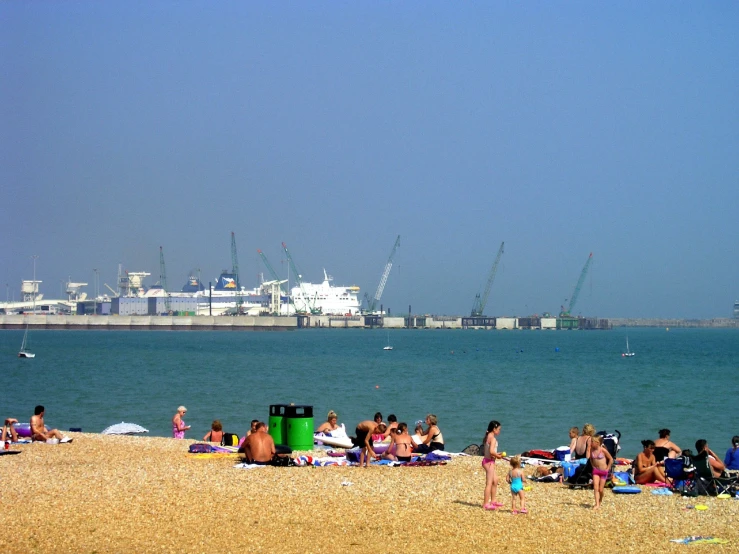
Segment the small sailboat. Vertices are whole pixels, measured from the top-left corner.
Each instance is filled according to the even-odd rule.
[[[35,358],[35,353],[30,352],[28,349],[28,339],[27,341],[28,333],[28,325],[26,325],[22,343],[20,350],[18,353],[19,358]]]
[[[385,350],[393,350],[393,348],[390,344],[389,337],[389,330],[387,333],[387,345],[382,349]]]
[[[622,357],[632,357],[636,354],[635,353],[630,351],[629,346],[628,337],[626,337],[626,352],[624,353],[622,353]]]

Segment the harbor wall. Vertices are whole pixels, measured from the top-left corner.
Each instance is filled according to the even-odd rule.
[[[676,328],[739,328],[739,319],[727,318],[699,319],[678,319],[656,318],[611,318],[610,320],[612,327],[653,327]]]
[[[0,315],[0,329],[21,329],[27,324],[33,328],[60,329],[145,330],[286,330],[302,328],[322,328],[345,329],[377,328],[513,330],[556,330],[595,329],[604,330],[616,327],[710,328],[739,328],[739,320],[731,318],[699,319],[673,319],[649,318],[631,319],[623,318],[601,319],[594,318],[516,317],[473,317],[418,315],[408,316],[327,316],[323,315],[297,316],[177,316],[131,315]]]
[[[298,318],[293,316],[241,316],[237,317],[219,316],[134,316],[40,315],[0,315],[0,329],[19,329],[28,324],[29,328],[42,329],[59,329],[80,330],[87,329],[110,330],[213,330],[236,331],[265,330],[290,330],[299,328]]]

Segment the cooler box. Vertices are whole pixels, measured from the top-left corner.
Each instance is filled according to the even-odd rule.
[[[314,431],[313,406],[304,406],[290,405],[286,407],[284,419],[287,421],[287,445],[294,450],[312,450],[314,442]]]
[[[561,461],[570,461],[570,455],[571,453],[569,447],[558,447],[554,452],[556,460]]]
[[[269,429],[268,431],[276,444],[286,444],[287,437],[286,428],[285,412],[289,405],[281,404],[270,405],[269,410]]]

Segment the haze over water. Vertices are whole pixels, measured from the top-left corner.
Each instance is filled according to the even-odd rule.
[[[27,422],[36,403],[47,406],[47,424],[65,430],[75,426],[92,433],[122,421],[140,424],[157,436],[171,436],[171,419],[180,403],[187,407],[188,438],[201,439],[214,419],[221,419],[226,430],[243,435],[251,419],[268,420],[269,404],[312,404],[316,427],[332,408],[351,434],[359,421],[372,418],[376,410],[410,424],[430,413],[436,414],[449,450],[460,450],[472,442],[479,443],[489,419],[502,421],[501,449],[511,453],[536,448],[553,448],[567,443],[568,428],[592,422],[598,430],[621,430],[624,456],[634,456],[640,449],[639,440],[656,437],[660,427],[671,428],[673,441],[683,448],[693,448],[696,439],[705,437],[716,452],[723,454],[732,435],[739,434],[739,419],[734,408],[739,390],[739,329],[619,329],[603,332],[484,331],[438,330],[314,330],[290,332],[174,332],[30,331],[31,348],[38,356],[30,361],[14,358],[22,338],[22,331],[0,332],[0,370],[5,377],[0,396],[1,413]],[[627,334],[635,357],[622,359]],[[395,350],[384,351],[389,338]]]

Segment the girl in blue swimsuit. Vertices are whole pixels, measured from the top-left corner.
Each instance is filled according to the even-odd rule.
[[[521,468],[521,463],[520,458],[517,456],[510,460],[511,469],[508,474],[507,481],[509,483],[512,497],[512,514],[527,514],[527,510],[525,505],[525,501],[523,479],[523,472]],[[520,510],[516,510],[516,498],[519,499]]]

